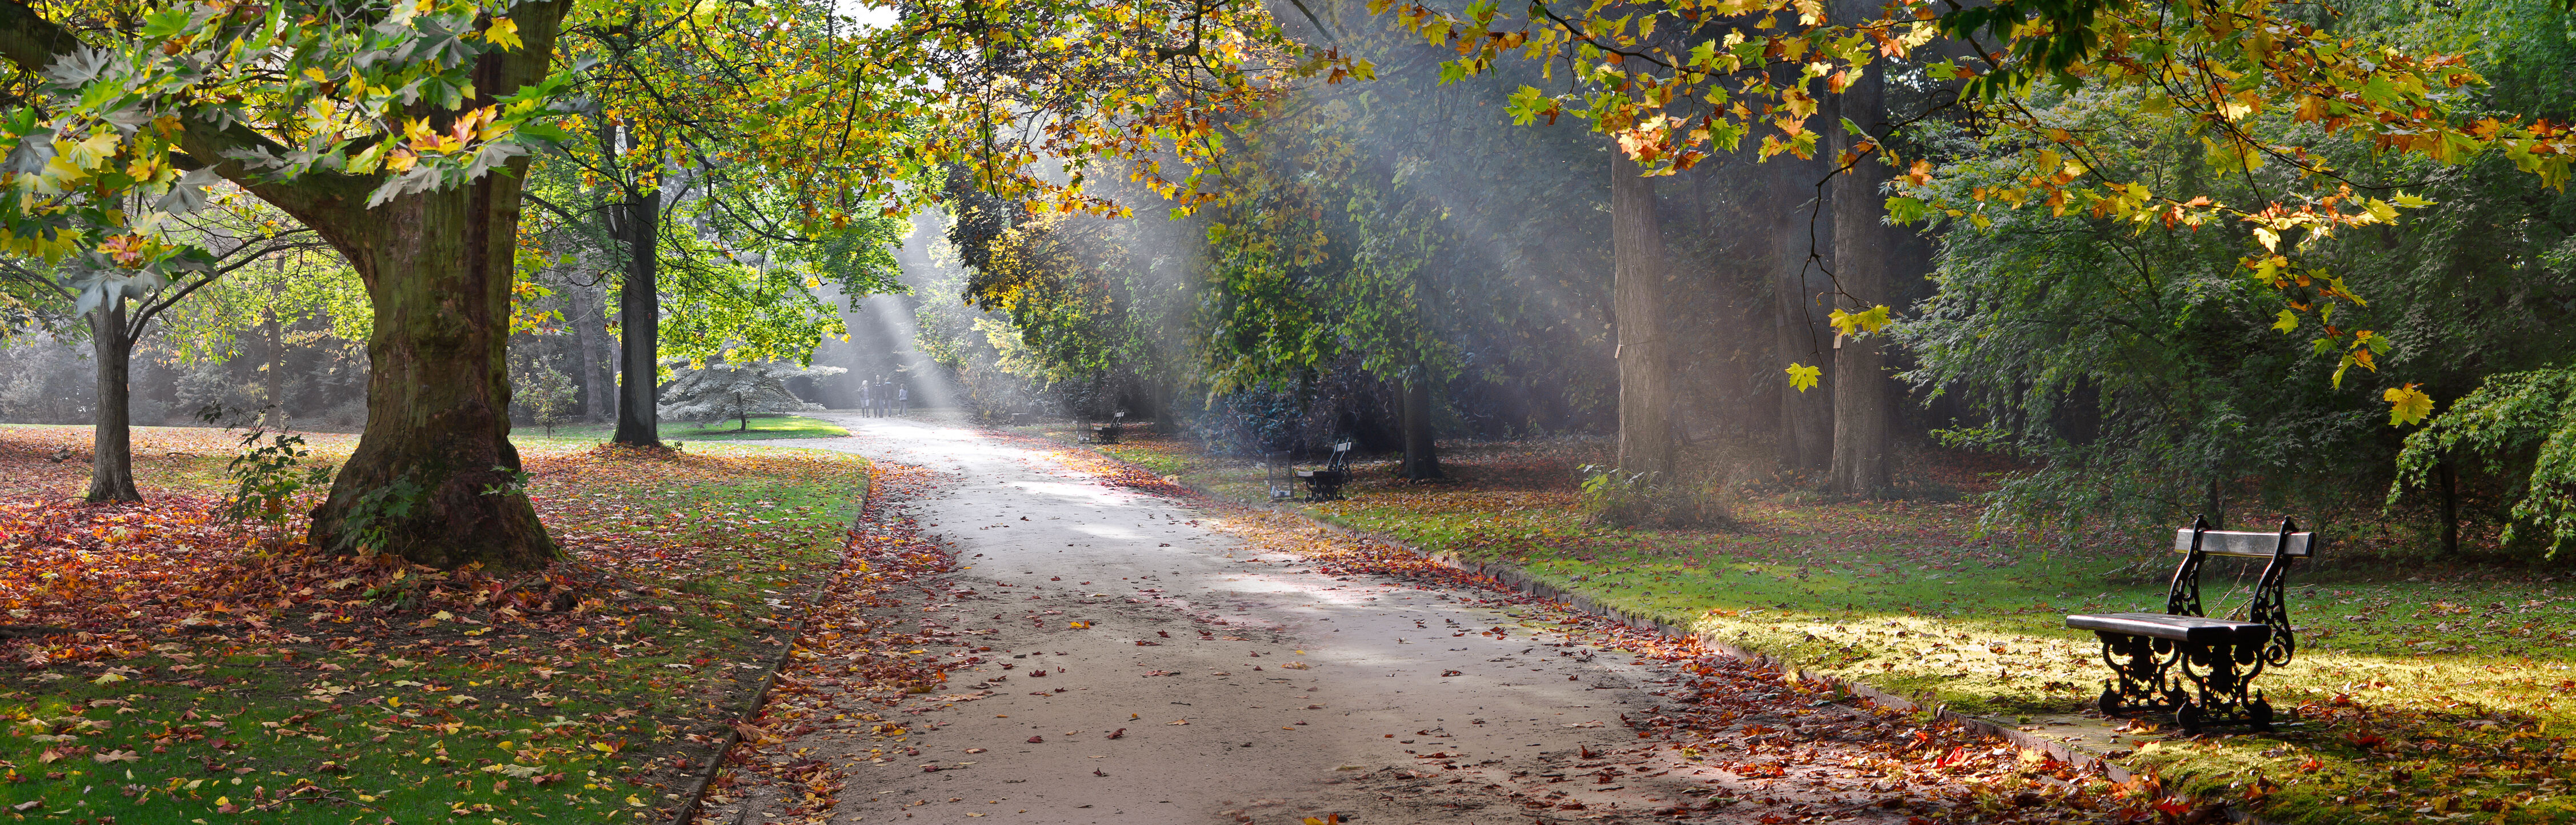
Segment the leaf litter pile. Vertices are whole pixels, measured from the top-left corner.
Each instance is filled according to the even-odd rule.
[[[1293,553],[1330,576],[1375,575],[1407,580],[1417,587],[1466,590],[1517,615],[1519,626],[1486,628],[1487,635],[1522,633],[1554,637],[1561,656],[1620,650],[1660,673],[1649,693],[1662,698],[1653,714],[1620,717],[1638,736],[1633,747],[1585,753],[1552,770],[1493,778],[1469,764],[1424,757],[1420,766],[1359,776],[1383,792],[1456,796],[1455,807],[1473,807],[1478,794],[1501,794],[1526,813],[1546,818],[1613,819],[1637,815],[1778,823],[1836,819],[1912,823],[2160,822],[2203,813],[2210,806],[2167,791],[2151,778],[2115,784],[2093,766],[2077,767],[1957,724],[1881,706],[1828,685],[1719,654],[1696,642],[1619,624],[1560,602],[1517,592],[1490,577],[1446,565],[1389,543],[1337,535],[1298,518],[1273,511],[1217,504],[1233,511],[1224,524],[1266,551]],[[1688,777],[1692,789],[1650,811],[1605,810],[1568,791],[1676,775]]]
[[[319,554],[299,542],[305,525],[293,515],[273,525],[221,517],[221,471],[236,438],[215,430],[138,428],[137,471],[146,503],[95,507],[75,498],[86,478],[85,429],[6,427],[0,443],[0,573],[0,820],[81,823],[609,822],[667,820],[730,734],[792,633],[793,613],[868,537],[850,527],[851,506],[868,484],[869,466],[854,456],[752,447],[692,445],[687,453],[619,450],[559,442],[522,445],[533,500],[568,557],[540,573],[509,575],[470,570],[443,573],[394,561]],[[308,434],[319,460],[345,456],[354,438]]]
[[[878,489],[826,589],[807,610],[802,628],[764,706],[735,726],[741,738],[728,755],[695,822],[732,824],[752,810],[770,815],[754,820],[775,823],[821,823],[830,819],[836,796],[847,778],[843,768],[819,757],[808,736],[865,737],[870,762],[884,764],[920,757],[920,749],[909,744],[913,715],[990,695],[945,691],[948,671],[969,665],[979,631],[961,626],[966,618],[904,605],[904,591],[916,591],[931,604],[975,593],[955,590],[939,577],[956,569],[953,556],[923,536],[912,517],[891,514],[886,501],[918,496],[932,476],[919,468],[879,464]],[[942,770],[941,762],[922,764],[924,771]]]

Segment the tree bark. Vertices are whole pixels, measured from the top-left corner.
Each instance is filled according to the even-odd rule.
[[[519,183],[516,174],[494,174],[459,189],[401,197],[326,231],[368,285],[376,318],[371,338],[368,421],[359,446],[339,473],[328,500],[314,512],[313,544],[338,551],[377,550],[442,569],[478,562],[497,569],[528,569],[542,566],[558,555],[524,494],[483,492],[507,484],[521,463],[509,439],[509,392],[505,354]]]
[[[138,502],[142,499],[132,477],[129,411],[131,347],[126,328],[127,311],[124,298],[118,297],[105,300],[90,315],[96,376],[93,437],[93,471],[85,499],[91,502]]]
[[[579,319],[575,324],[578,353],[578,367],[583,377],[584,412],[586,420],[600,422],[613,421],[616,407],[615,345],[608,331],[604,289],[595,285],[577,288],[581,300]]]
[[[524,493],[514,492],[521,463],[511,442],[506,350],[522,185],[529,159],[522,157],[466,186],[398,197],[372,209],[365,207],[367,185],[348,185],[346,178],[254,185],[254,191],[312,226],[346,257],[367,287],[376,319],[369,343],[368,421],[359,446],[339,471],[329,496],[313,513],[312,544],[339,552],[374,550],[445,570],[476,564],[507,571],[540,568],[560,556]],[[526,48],[479,58],[474,87],[483,95],[510,93],[542,78],[568,0],[520,4],[512,13]],[[468,102],[468,108],[491,103],[489,97]]]
[[[657,255],[660,197],[658,189],[644,192],[618,207],[616,232],[628,249],[618,314],[621,345],[621,377],[614,443],[658,448],[658,328]]]
[[[1885,373],[1881,334],[1836,340],[1833,392],[1834,416],[1830,489],[1845,496],[1877,495],[1891,486],[1888,465],[1891,380]],[[1842,294],[1834,300],[1847,313],[1858,313],[1888,301],[1888,252],[1895,241],[1884,221],[1884,197],[1879,188],[1887,178],[1887,168],[1874,153],[1834,179],[1834,276]],[[1849,85],[1835,104],[1845,118],[1875,132],[1881,118],[1884,67],[1873,66],[1858,80]],[[1833,157],[1860,152],[1860,139],[1836,128]]]
[[[588,325],[592,318],[590,289],[579,283],[580,266],[576,264],[574,270],[574,282],[567,287],[565,312],[567,325],[571,331],[567,362],[568,374],[574,389],[574,399],[583,420],[595,419],[603,408],[598,402],[597,389],[593,367],[595,333]]]
[[[1420,481],[1445,478],[1438,461],[1432,425],[1431,379],[1426,369],[1417,366],[1407,373],[1403,384],[1401,405],[1403,457],[1402,462],[1403,477],[1408,480]]]
[[[1618,468],[1661,480],[1671,469],[1673,449],[1669,360],[1663,327],[1665,250],[1658,221],[1653,179],[1639,176],[1643,168],[1622,152],[1613,152],[1611,194],[1614,259],[1613,308],[1615,314],[1619,387]]]
[[[263,308],[262,330],[268,363],[264,367],[264,389],[267,405],[262,416],[265,428],[272,430],[286,429],[287,416],[283,396],[285,361],[282,328],[273,308]]]
[[[1776,332],[1777,359],[1773,371],[1797,363],[1820,368],[1819,384],[1802,392],[1788,387],[1784,373],[1772,373],[1784,379],[1782,383],[1778,452],[1781,469],[1795,474],[1822,471],[1829,467],[1832,432],[1831,390],[1836,381],[1834,364],[1818,335],[1827,308],[1819,303],[1818,263],[1809,258],[1815,252],[1830,254],[1833,216],[1829,194],[1813,186],[1826,169],[1819,160],[1802,160],[1783,156],[1767,164],[1775,168],[1770,207],[1777,273]]]
[[[2446,453],[2436,467],[2438,481],[2440,488],[2443,550],[2446,556],[2458,556],[2459,521],[2457,503],[2456,475],[2450,456]]]
[[[469,184],[443,191],[405,195],[369,209],[366,197],[383,178],[316,170],[281,181],[252,171],[240,159],[245,148],[273,151],[284,148],[246,123],[179,118],[184,165],[210,167],[302,221],[342,253],[366,284],[374,312],[366,430],[326,501],[313,512],[312,543],[344,553],[365,546],[425,565],[453,568],[475,563],[508,570],[540,567],[558,555],[526,496],[514,489],[519,459],[508,440],[506,344],[521,186],[530,159],[520,157]],[[496,98],[541,80],[551,61],[557,30],[571,0],[518,3],[511,12],[524,48],[480,56],[472,72],[476,96],[456,111],[421,110],[443,131],[458,113],[497,103]],[[0,2],[0,53],[26,70],[37,71],[83,46],[77,37],[18,2]],[[121,419],[125,396],[121,380],[111,398]]]

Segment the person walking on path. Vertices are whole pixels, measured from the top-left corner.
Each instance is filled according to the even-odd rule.
[[[911,412],[909,400],[908,386],[897,385],[895,392],[901,416],[909,416]]]
[[[861,379],[859,383],[859,406],[862,417],[872,415],[873,405],[872,382],[866,379]]]

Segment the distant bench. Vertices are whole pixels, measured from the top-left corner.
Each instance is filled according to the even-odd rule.
[[[1123,433],[1123,422],[1126,412],[1122,411],[1116,413],[1111,421],[1098,424],[1077,423],[1077,429],[1087,428],[1088,432],[1078,435],[1078,439],[1081,443],[1118,444]]]
[[[1299,470],[1294,472],[1295,476],[1303,481],[1308,488],[1308,501],[1322,501],[1337,500],[1341,498],[1340,490],[1350,477],[1348,459],[1354,444],[1348,441],[1335,443],[1325,466],[1315,470]]]
[[[2259,731],[2269,731],[2275,713],[2259,691],[2247,698],[2248,683],[2266,668],[2288,665],[2296,653],[2295,636],[2286,611],[2285,575],[2293,559],[2314,557],[2320,543],[2313,532],[2299,532],[2288,518],[2277,532],[2212,531],[2204,518],[2196,518],[2193,527],[2177,530],[2174,549],[2186,555],[2172,577],[2165,612],[2067,615],[2066,627],[2094,631],[2104,644],[2104,657],[2116,677],[2107,681],[2098,702],[2103,713],[2116,716],[2128,711],[2170,711],[2189,733],[2211,724],[2246,724]],[[2205,618],[2200,595],[2200,570],[2209,555],[2270,559],[2245,609],[2246,621]]]

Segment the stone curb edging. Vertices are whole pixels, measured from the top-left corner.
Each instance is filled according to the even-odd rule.
[[[778,657],[767,666],[765,676],[742,714],[729,725],[721,744],[669,820],[667,825],[689,825],[698,814],[707,793],[734,746],[741,742],[740,725],[749,723],[765,705],[767,695],[774,687],[779,675],[792,656],[809,616],[800,616],[787,631],[788,636]],[[871,463],[867,484],[859,493],[850,528],[854,530],[864,524],[866,509],[873,501],[874,469]],[[819,606],[830,591],[830,583],[827,579],[806,606]]]
[[[1520,568],[1499,562],[1466,561],[1446,554],[1426,551],[1386,535],[1325,521],[1298,510],[1264,502],[1240,501],[1201,485],[1184,481],[1175,485],[1206,498],[1292,516],[1344,537],[1392,546],[1456,570],[1491,578],[1517,591],[1567,604],[1577,609],[1636,628],[1650,628],[1667,637],[1693,641],[1710,650],[1735,659],[1781,671],[1803,681],[1819,684],[1868,699],[1876,704],[1911,713],[1925,710],[1918,702],[1869,685],[1801,667],[1780,658],[1743,648],[1662,621],[1605,606],[1590,598],[1541,582]],[[2100,768],[2115,782],[2127,782],[2142,774],[2110,760],[2045,737],[2036,736],[2006,722],[1965,714],[1937,705],[1931,709],[1935,719],[1952,721],[2073,765]],[[2205,799],[2225,806],[2225,814],[2231,822],[2258,825],[2270,823],[2232,803]],[[1134,465],[1086,444],[1076,444],[1112,461]]]

